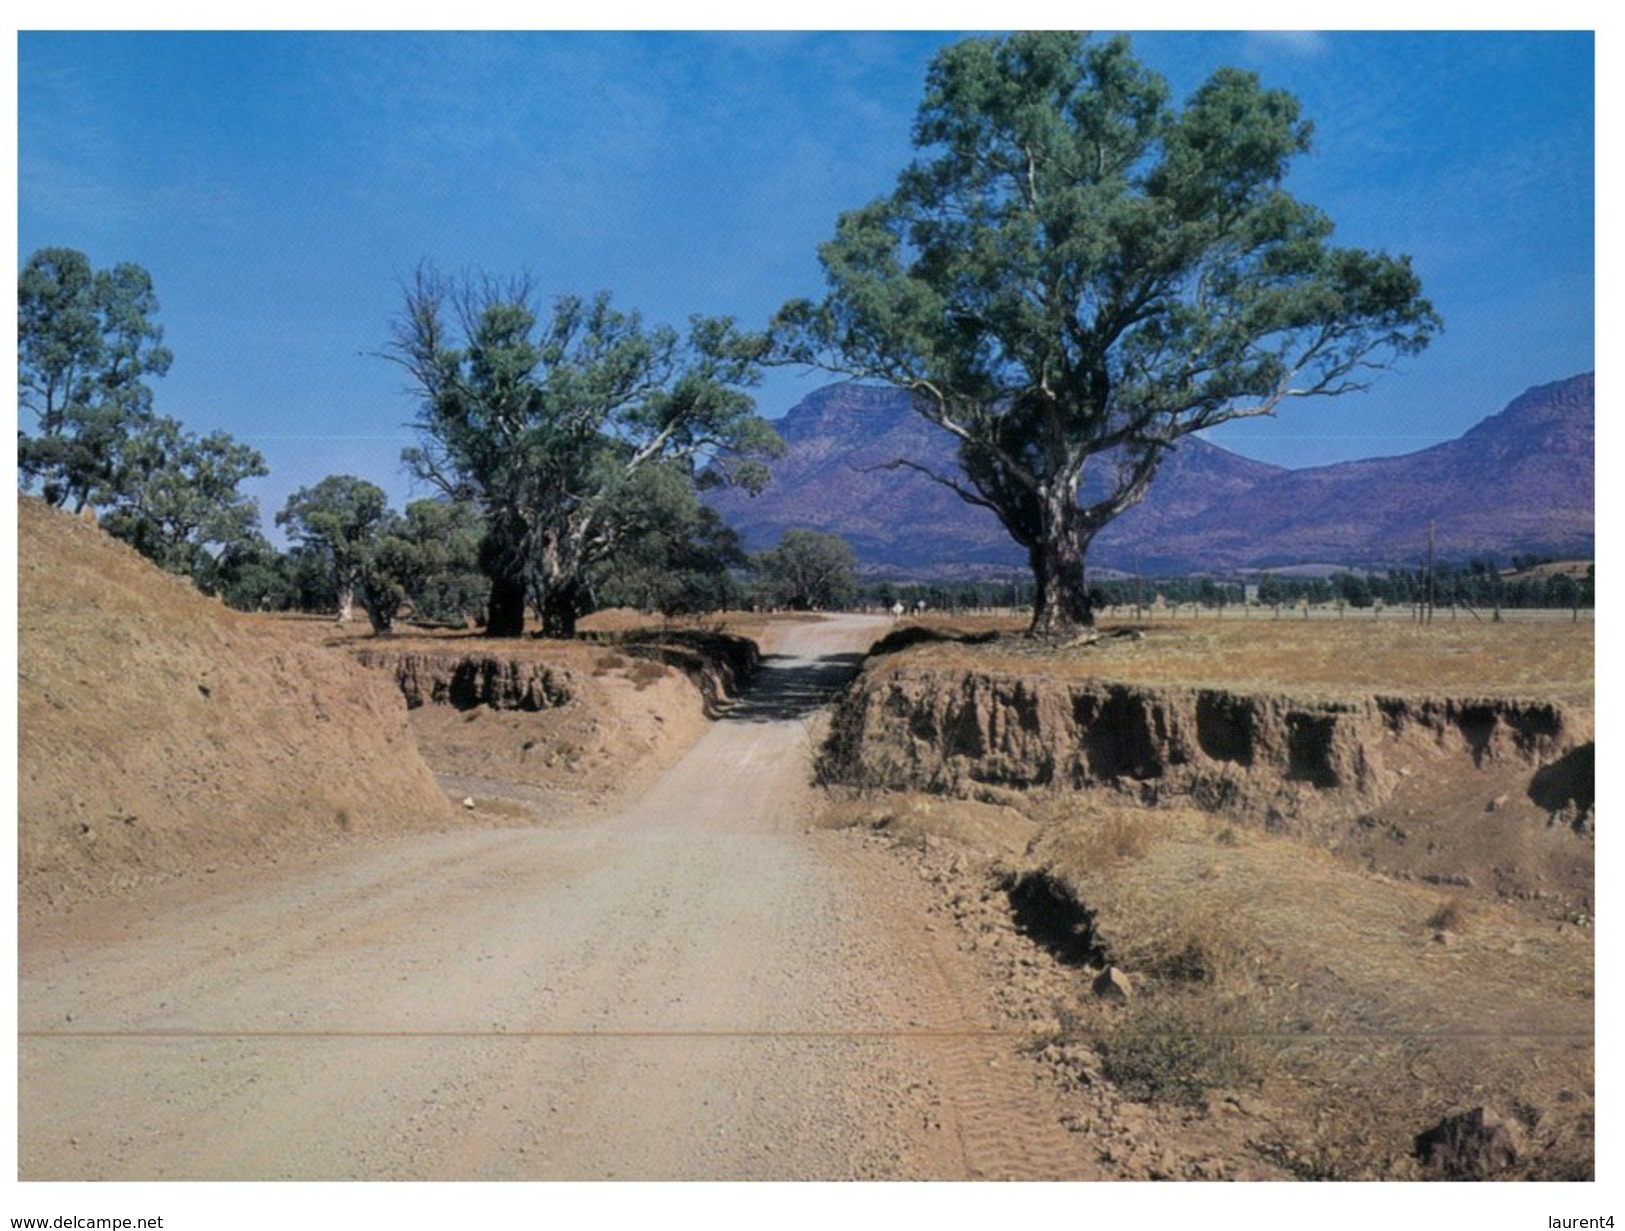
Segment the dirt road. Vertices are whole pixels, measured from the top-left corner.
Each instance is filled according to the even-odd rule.
[[[919,885],[904,869],[842,836],[808,829],[812,709],[878,631],[875,622],[846,618],[786,628],[762,684],[644,796],[610,818],[390,839],[266,874],[227,876],[80,911],[64,924],[23,924],[20,947],[19,1170],[22,1179],[618,1179],[1090,1178],[1081,1143],[1060,1128],[1011,1037],[990,1032],[986,995],[951,939],[928,929]]]

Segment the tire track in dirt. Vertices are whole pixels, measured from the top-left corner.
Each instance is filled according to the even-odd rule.
[[[900,866],[876,849],[845,844],[839,856],[870,903],[885,904],[886,913],[872,925],[899,939],[899,967],[916,973],[910,986],[912,1020],[929,1026],[909,1038],[929,1059],[958,1143],[965,1179],[1063,1181],[1111,1178],[1086,1150],[1086,1143],[1061,1125],[1062,1110],[1041,1069],[1023,1053],[1033,1038],[1028,1032],[999,1026],[992,1010],[992,999],[978,972],[952,942],[951,935],[928,924],[927,898],[917,881],[903,878]]]

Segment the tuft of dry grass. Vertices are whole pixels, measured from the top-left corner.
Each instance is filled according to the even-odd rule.
[[[1170,826],[1166,815],[1141,809],[1107,807],[1079,803],[1076,799],[1061,796],[1033,800],[1026,809],[1045,830],[1045,860],[1064,874],[1085,874],[1145,858],[1167,834]]]
[[[667,670],[663,663],[647,660],[639,660],[627,673],[627,677],[634,685],[636,689],[640,691],[666,676]]]
[[[1265,1074],[1269,1060],[1261,1044],[1257,1016],[1244,999],[1196,1000],[1175,994],[1161,994],[1134,1002],[1107,1030],[1100,1041],[1104,1074],[1128,1097],[1142,1101],[1197,1106],[1215,1089],[1235,1090],[1259,1084]]]
[[[1455,933],[1462,933],[1467,926],[1468,916],[1468,907],[1460,896],[1452,896],[1438,907],[1428,919],[1426,925],[1430,930]]]
[[[1023,854],[1038,830],[1034,822],[1014,809],[993,804],[908,793],[889,793],[871,797],[863,795],[829,795],[815,821],[816,827],[827,829],[865,828],[883,831],[905,846],[922,846],[929,840],[943,840],[992,857],[1014,858]]]
[[[1244,991],[1250,986],[1257,942],[1232,912],[1207,900],[1194,900],[1139,938],[1142,967],[1156,977],[1168,981]]]
[[[1032,852],[1049,874],[1070,887],[1079,901],[1099,907],[1110,922],[1108,942],[1114,959],[1126,967],[1169,984],[1200,985],[1236,993],[1249,987],[1258,944],[1248,931],[1246,911],[1222,863],[1189,858],[1208,840],[1209,820],[1194,813],[1149,811],[1124,807],[1088,809],[1065,822],[1048,824]],[[1171,878],[1165,865],[1175,859],[1180,870]]]

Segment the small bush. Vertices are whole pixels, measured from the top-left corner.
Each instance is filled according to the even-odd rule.
[[[1097,830],[1096,841],[1098,848],[1110,861],[1143,859],[1152,849],[1160,835],[1159,828],[1149,815],[1114,812],[1103,818]]]
[[[1468,913],[1466,903],[1458,896],[1453,896],[1439,906],[1429,918],[1426,925],[1430,930],[1460,933],[1466,928]]]
[[[1176,996],[1166,995],[1135,1002],[1105,1037],[1103,1048],[1103,1073],[1125,1096],[1141,1101],[1199,1105],[1212,1088],[1239,1088],[1258,1083],[1264,1058],[1242,1003],[1204,1001],[1200,1018]]]
[[[1249,985],[1254,968],[1250,946],[1238,928],[1218,907],[1206,901],[1194,900],[1184,909],[1168,915],[1159,921],[1147,921],[1146,929],[1136,938],[1135,953],[1126,956],[1144,971],[1171,982],[1239,990]]]

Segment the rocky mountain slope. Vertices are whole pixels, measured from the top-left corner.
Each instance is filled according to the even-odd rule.
[[[1168,455],[1148,497],[1102,533],[1090,557],[1093,567],[1160,572],[1273,567],[1312,562],[1375,566],[1413,563],[1426,551],[1429,522],[1434,524],[1438,551],[1447,558],[1519,552],[1590,555],[1594,540],[1594,374],[1585,374],[1530,389],[1458,439],[1411,454],[1292,471],[1250,460],[1199,439],[1189,438]],[[852,543],[862,564],[874,571],[916,575],[1023,567],[1025,559],[989,511],[969,505],[916,471],[884,468],[903,457],[945,473],[956,473],[951,439],[910,412],[905,394],[844,384],[822,388],[801,401],[776,425],[789,448],[768,490],[756,499],[729,491],[713,496],[714,505],[755,551],[772,545],[786,529],[801,527],[839,534]]]
[[[1518,551],[1589,557],[1594,546],[1594,374],[1533,387],[1457,439],[1403,456],[1371,459],[1276,474],[1239,502],[1217,502],[1205,511],[1200,525],[1187,525],[1168,539],[1170,553],[1189,557],[1208,556],[1228,565],[1286,563],[1307,559],[1370,563],[1416,561],[1427,549],[1428,523],[1433,522],[1439,551],[1456,559],[1487,554],[1503,557]]]

